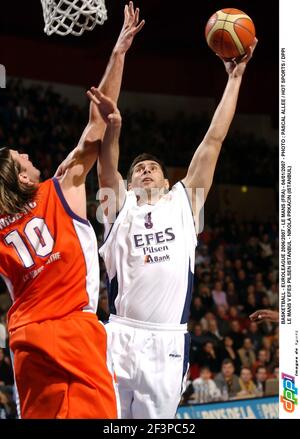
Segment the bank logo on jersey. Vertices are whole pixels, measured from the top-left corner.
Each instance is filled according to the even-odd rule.
[[[153,228],[153,225],[151,217],[151,212],[150,212],[146,214],[145,219],[145,224],[144,224],[147,229],[149,229]]]
[[[170,261],[170,256],[168,254],[164,254],[166,255],[158,256],[146,255],[144,258],[144,262],[147,263],[156,263],[161,262]]]

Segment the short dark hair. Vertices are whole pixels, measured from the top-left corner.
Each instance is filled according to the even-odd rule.
[[[258,366],[256,370],[256,374],[262,369],[264,369],[267,373],[267,367],[263,366]]]
[[[233,367],[234,365],[234,364],[232,360],[228,358],[225,358],[222,362],[221,366],[223,367],[224,366],[228,364],[232,365]]]
[[[130,183],[132,179],[133,170],[136,165],[140,162],[147,160],[150,160],[155,162],[159,164],[160,168],[161,168],[165,179],[168,179],[168,175],[166,167],[164,163],[154,155],[147,153],[143,153],[135,157],[135,158],[131,164],[129,170],[127,174],[127,182]]]
[[[10,151],[7,147],[2,147],[0,150],[0,215],[9,214],[15,214],[23,211],[26,204],[33,200],[36,193],[36,188],[23,185],[19,180],[19,174],[21,170],[19,165],[12,157]]]
[[[241,373],[243,369],[244,370],[247,370],[251,372],[252,375],[252,373],[251,368],[246,366],[242,366],[240,370]]]

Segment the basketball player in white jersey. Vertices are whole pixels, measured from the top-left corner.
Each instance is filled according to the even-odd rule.
[[[157,158],[148,154],[143,154],[135,159],[128,172],[128,191],[118,171],[119,141],[121,126],[121,116],[114,102],[95,89],[91,89],[89,96],[97,105],[107,125],[104,139],[99,157],[99,172],[100,196],[106,224],[105,242],[99,251],[107,268],[110,317],[107,327],[109,338],[108,342],[112,352],[120,397],[122,418],[174,418],[183,388],[183,384],[189,361],[189,336],[187,329],[193,282],[194,254],[197,241],[194,222],[197,218],[212,183],[214,171],[223,141],[227,133],[234,115],[243,73],[256,45],[256,40],[248,53],[239,63],[223,61],[229,78],[222,98],[216,110],[207,133],[196,151],[188,169],[187,175],[170,189],[164,166]],[[187,189],[194,191],[198,188],[203,188],[204,194],[202,204]]]
[[[104,329],[97,321],[96,314],[99,290],[99,273],[96,236],[86,218],[86,197],[85,184],[86,176],[96,161],[106,126],[96,106],[91,102],[89,121],[78,144],[59,167],[55,178],[39,184],[39,171],[34,168],[27,155],[5,148],[0,148],[0,223],[0,274],[5,280],[15,302],[9,312],[10,345],[14,353],[14,368],[21,404],[21,417],[26,418],[113,418],[118,416],[115,392],[109,366],[109,356],[106,351],[107,339]],[[139,10],[131,1],[124,7],[124,23],[98,88],[117,101],[120,90],[126,53],[130,48],[137,33],[142,29],[144,22],[139,20]],[[41,220],[30,235],[28,225],[37,219]],[[62,264],[58,269],[55,264]]]

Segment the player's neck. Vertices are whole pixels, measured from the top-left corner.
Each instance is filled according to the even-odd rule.
[[[148,200],[141,199],[140,200],[138,196],[137,198],[137,205],[140,207],[146,205],[150,205],[154,206],[159,200],[162,197],[155,199],[157,200],[153,200],[153,198]]]
[[[153,188],[149,189],[144,189],[136,190],[135,192],[138,206],[149,205],[155,205],[165,194],[165,190],[162,188],[156,189],[158,188]]]

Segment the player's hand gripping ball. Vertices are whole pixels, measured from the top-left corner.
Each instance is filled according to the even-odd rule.
[[[208,44],[211,49],[222,58],[226,59],[241,58],[246,54],[248,49],[254,41],[255,35],[255,27],[253,22],[249,16],[242,11],[232,8],[225,8],[227,9],[222,9],[213,14],[208,21],[205,30],[205,36]]]

